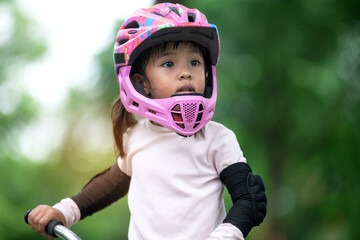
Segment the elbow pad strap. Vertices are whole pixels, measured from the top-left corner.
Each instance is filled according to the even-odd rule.
[[[108,206],[119,199],[127,194],[129,187],[130,177],[121,171],[116,162],[115,164],[102,172],[94,176],[84,187],[81,192],[71,198],[78,206],[80,210],[81,214],[81,219],[91,215],[96,212]]]
[[[251,168],[245,162],[240,162],[231,165],[223,170],[220,174],[220,178],[227,188],[232,200],[233,204],[226,217],[223,223],[230,223],[239,228],[245,238],[253,227],[259,225],[263,220],[266,214],[266,206],[267,202],[265,192],[264,194],[265,188],[260,176],[252,174]]]

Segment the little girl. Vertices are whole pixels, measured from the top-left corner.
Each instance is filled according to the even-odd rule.
[[[150,8],[137,10],[122,26],[117,35],[114,51],[114,60],[117,79],[120,86],[120,96],[113,104],[112,117],[114,137],[119,157],[114,165],[92,178],[79,194],[71,198],[64,199],[53,207],[41,205],[30,212],[28,220],[31,226],[38,232],[49,237],[44,230],[47,223],[54,218],[62,221],[67,227],[111,204],[128,193],[128,201],[131,217],[128,238],[132,240],[143,239],[186,239],[244,239],[252,228],[262,222],[266,214],[266,203],[265,189],[260,177],[253,174],[245,159],[233,132],[222,125],[212,121],[217,94],[216,75],[216,66],[219,56],[219,40],[217,28],[207,22],[205,15],[195,9],[189,9],[179,4],[163,3]],[[223,199],[225,185],[231,195],[233,206],[226,215]],[[135,120],[133,113],[144,118]]]

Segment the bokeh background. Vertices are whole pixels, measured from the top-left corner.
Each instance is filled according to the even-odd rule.
[[[268,214],[263,224],[251,231],[247,239],[288,240],[356,240],[360,234],[360,173],[360,1],[341,0],[189,0],[178,2],[206,13],[209,22],[217,24],[221,38],[221,57],[217,68],[218,98],[214,119],[232,129],[236,134],[241,147],[254,172],[264,177],[268,199]],[[108,9],[99,2],[95,11],[89,14],[85,3],[78,9],[69,3],[57,17],[65,21],[68,16],[77,15],[71,22],[79,25],[78,31],[66,33],[66,28],[47,28],[44,20],[39,21],[29,10],[32,2],[50,17],[57,9],[44,1],[22,1],[0,0],[0,239],[44,239],[23,222],[23,213],[39,204],[54,204],[62,198],[76,194],[90,177],[115,162],[110,117],[111,104],[119,92],[113,69],[112,49],[116,32],[124,19],[132,12],[136,1],[121,2],[110,10],[123,13],[116,20],[102,26],[109,34],[88,30],[79,37],[75,33],[87,27],[87,19],[106,19]],[[84,239],[127,239],[129,215],[126,197],[104,210],[89,217],[71,228]],[[81,54],[85,60],[71,63],[77,51],[68,54],[65,68],[52,57],[54,40],[50,34],[64,29],[66,37],[61,43],[65,51],[75,45],[79,51],[89,48],[82,44],[104,34],[104,40],[94,48],[91,55]],[[155,1],[138,2],[147,8]],[[227,193],[225,199],[227,208],[232,204]],[[59,85],[67,81],[66,91]]]

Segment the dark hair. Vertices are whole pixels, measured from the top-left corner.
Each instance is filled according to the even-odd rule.
[[[130,127],[134,126],[137,122],[134,115],[133,114],[128,112],[123,105],[120,99],[120,97],[119,97],[113,102],[112,106],[111,119],[112,117],[113,132],[115,144],[115,152],[121,157],[125,157],[124,147],[123,140],[123,136]]]
[[[112,110],[111,115],[113,128],[113,132],[115,143],[115,150],[119,157],[125,157],[126,155],[124,150],[123,137],[126,132],[137,123],[137,121],[134,115],[126,110],[121,101],[119,96],[112,104]],[[132,67],[130,75],[130,79],[136,73],[146,76],[145,71],[147,65],[150,57],[156,56],[163,53],[170,47],[177,49],[181,41],[175,42],[166,42],[147,49],[145,50],[137,57],[132,65]],[[203,47],[194,42],[185,42],[185,44],[191,44],[191,47],[199,48],[204,56],[205,64],[206,68],[210,66],[210,62],[206,48]],[[200,134],[203,136],[202,130],[199,130]]]

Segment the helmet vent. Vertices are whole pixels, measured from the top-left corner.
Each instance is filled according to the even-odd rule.
[[[169,9],[175,13],[180,17],[180,15],[179,10],[175,7],[169,7]]]
[[[190,13],[188,12],[187,16],[188,14],[188,21],[191,22],[195,22],[196,16],[194,13]]]
[[[134,101],[133,100],[133,104],[132,105],[136,107],[139,107],[139,103],[138,103]]]
[[[124,44],[128,41],[130,40],[128,39],[122,39],[119,41],[119,45],[123,45]]]
[[[197,104],[195,103],[185,103],[184,105],[183,103],[183,108],[185,112],[185,116],[187,123],[191,123],[195,117],[196,107]]]
[[[130,22],[124,29],[135,28],[139,28],[139,26],[138,22],[134,21]]]
[[[203,106],[201,103],[199,106],[197,119],[195,120],[198,122],[202,120],[203,112],[204,108],[203,110]],[[195,126],[194,127],[195,129]]]
[[[164,17],[166,17],[161,14],[157,12],[153,12],[155,11],[151,12],[152,13],[159,16]]]

